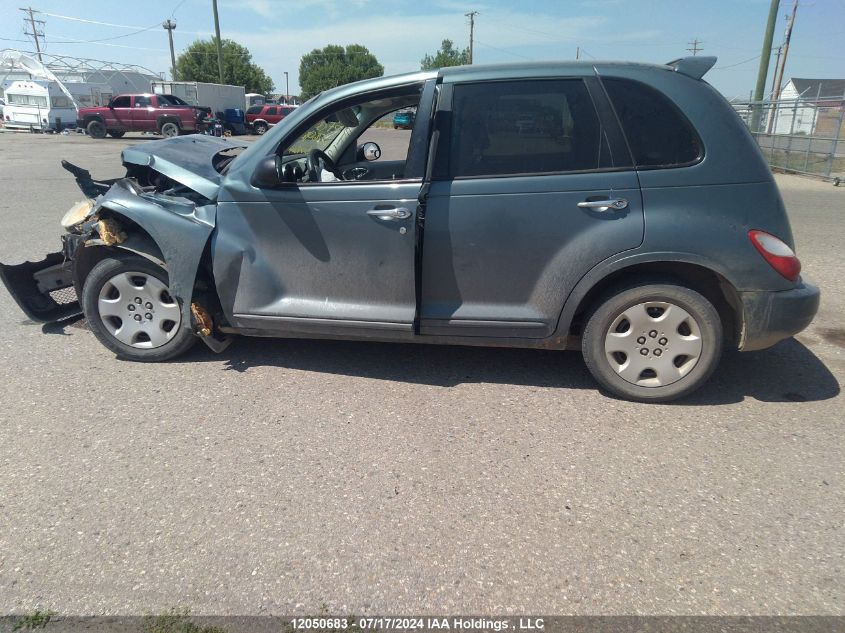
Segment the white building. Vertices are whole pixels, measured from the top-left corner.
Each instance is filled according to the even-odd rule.
[[[820,114],[831,108],[841,107],[845,98],[845,79],[813,79],[791,78],[782,91],[774,115],[773,133],[778,134],[801,134],[816,135]]]

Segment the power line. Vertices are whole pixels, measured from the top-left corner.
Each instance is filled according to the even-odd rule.
[[[732,68],[759,59],[760,55],[759,54],[750,58],[730,65],[722,66],[717,66],[712,70],[716,70]]]
[[[43,15],[60,19],[94,25],[136,30],[136,32],[142,32],[159,26],[158,22],[154,25],[150,27],[142,27],[135,25],[128,25],[105,22],[74,16],[70,16],[55,14],[47,12],[39,12]],[[210,32],[194,31],[180,31],[187,34],[202,35],[210,35]],[[181,1],[174,11],[180,7]]]
[[[533,58],[529,57],[491,45],[486,43],[479,40],[476,40],[477,43],[489,48],[530,61],[533,61]]]

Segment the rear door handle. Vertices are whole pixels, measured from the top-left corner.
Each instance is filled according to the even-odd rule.
[[[375,208],[367,211],[367,215],[373,216],[381,220],[400,220],[409,218],[411,215],[411,211],[404,207],[395,207],[393,208]]]
[[[588,200],[576,203],[579,208],[585,208],[595,210],[601,212],[605,212],[611,210],[622,210],[628,206],[628,200],[621,198],[612,199],[606,198],[605,199],[593,200]]]

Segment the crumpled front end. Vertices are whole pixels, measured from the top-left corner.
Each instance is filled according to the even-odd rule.
[[[169,291],[179,304],[184,323],[194,323],[196,332],[214,349],[220,348],[221,340],[215,340],[213,323],[204,304],[193,305],[198,284],[213,291],[213,284],[200,282],[198,278],[207,244],[215,225],[217,182],[213,182],[211,162],[220,152],[220,143],[191,144],[206,151],[209,168],[193,175],[176,163],[179,153],[191,149],[185,143],[173,148],[163,141],[142,144],[123,154],[128,177],[106,181],[97,181],[85,170],[63,161],[63,167],[73,174],[86,199],[72,207],[61,220],[66,232],[62,237],[62,249],[37,262],[0,266],[0,277],[17,303],[31,320],[41,322],[61,321],[81,314],[80,297],[85,277],[98,262],[123,251],[140,255],[165,268],[169,278]],[[186,164],[195,167],[197,159],[194,155]],[[216,295],[206,304],[213,305]]]

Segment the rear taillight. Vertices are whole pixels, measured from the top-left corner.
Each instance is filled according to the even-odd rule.
[[[766,261],[781,275],[791,281],[798,281],[801,269],[801,264],[794,252],[788,245],[778,238],[771,234],[760,230],[749,230],[748,235],[750,240]]]

